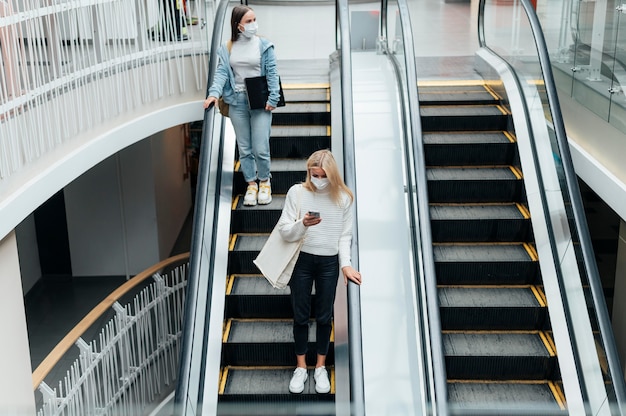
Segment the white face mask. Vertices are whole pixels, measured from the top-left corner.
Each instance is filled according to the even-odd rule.
[[[242,33],[242,35],[248,38],[252,38],[256,34],[258,29],[258,25],[256,21],[254,21],[243,25],[244,29],[241,33]]]
[[[321,178],[311,177],[311,181],[313,184],[318,190],[322,190],[326,188],[329,184],[329,179],[327,178]]]

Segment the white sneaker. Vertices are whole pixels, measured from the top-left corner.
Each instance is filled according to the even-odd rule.
[[[289,391],[292,393],[302,393],[304,389],[304,384],[308,378],[308,369],[301,367],[297,367],[294,372],[289,385]]]
[[[258,199],[258,203],[261,205],[265,205],[271,203],[272,199],[271,192],[271,186],[269,178],[267,181],[260,182],[259,187]]]
[[[328,374],[324,366],[322,366],[315,369],[314,376],[315,384],[315,389],[317,393],[330,393],[330,383],[329,379]]]
[[[243,205],[246,206],[255,206],[257,203],[257,201],[258,185],[256,183],[252,185],[248,185],[244,198]]]

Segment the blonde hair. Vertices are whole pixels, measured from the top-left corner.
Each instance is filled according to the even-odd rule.
[[[340,206],[342,202],[342,191],[346,193],[350,198],[351,202],[353,202],[354,198],[352,191],[347,187],[342,178],[335,160],[332,154],[328,149],[315,151],[307,160],[307,172],[305,181],[303,185],[305,189],[314,192],[316,191],[316,187],[312,184],[311,179],[310,169],[316,167],[322,168],[324,170],[329,181],[329,190],[332,200]]]

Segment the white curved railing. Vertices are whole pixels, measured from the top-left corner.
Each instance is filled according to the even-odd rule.
[[[146,409],[153,406],[155,401],[173,389],[178,369],[180,342],[186,288],[187,262],[164,274],[157,273],[153,275],[154,282],[139,292],[128,305],[123,306],[117,301],[111,305],[115,315],[99,332],[92,342],[86,342],[81,336],[75,343],[80,353],[67,371],[64,378],[51,386],[44,381],[38,382],[36,387],[41,395],[37,400],[37,416],[77,416],[101,414],[120,415],[145,414]]]
[[[183,94],[190,84],[200,91],[206,87],[208,40],[209,32],[204,23],[213,21],[211,14],[213,2],[199,2],[187,0],[0,0],[0,50],[2,58],[0,68],[0,186],[12,174],[83,133],[147,105],[152,105],[168,97]],[[193,77],[195,83],[190,83],[188,77]],[[176,4],[185,5],[177,10]]]

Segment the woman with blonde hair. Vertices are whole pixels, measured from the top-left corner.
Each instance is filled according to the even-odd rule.
[[[312,288],[315,283],[316,346],[317,358],[314,372],[315,388],[318,393],[329,393],[330,383],[325,366],[332,326],[333,309],[339,272],[341,269],[346,285],[349,280],[357,284],[361,284],[361,274],[352,267],[350,254],[353,224],[353,194],[343,181],[332,153],[327,150],[321,150],[312,154],[307,161],[307,175],[304,183],[295,185],[289,189],[278,225],[282,237],[287,241],[304,240],[290,281],[291,299],[294,317],[293,328],[296,358],[296,367],[289,385],[290,393],[301,393],[308,378],[308,372],[305,358],[307,350],[309,321],[311,312]]]

